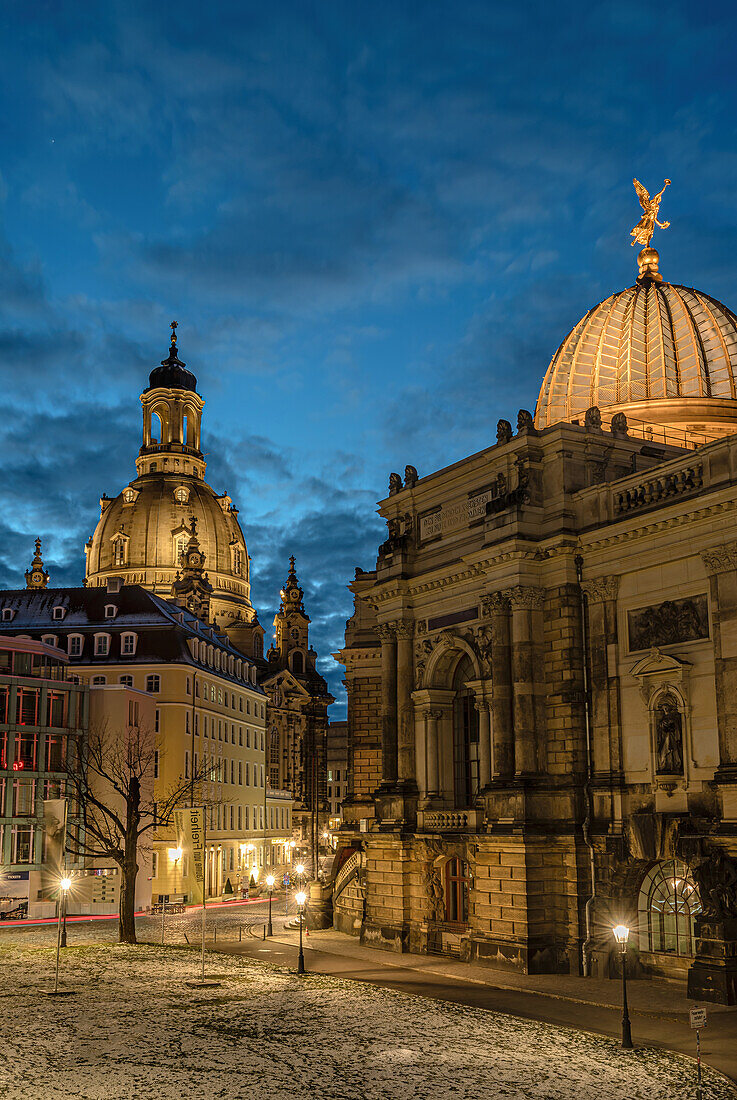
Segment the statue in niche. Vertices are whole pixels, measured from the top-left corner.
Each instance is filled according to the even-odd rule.
[[[679,775],[683,774],[683,741],[682,718],[675,697],[669,693],[662,696],[655,709],[656,758],[658,774]]]

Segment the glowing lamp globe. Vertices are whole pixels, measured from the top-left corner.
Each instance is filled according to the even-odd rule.
[[[270,889],[274,886],[275,879],[274,875],[270,874],[265,878],[267,885]]]
[[[623,947],[626,945],[630,931],[628,927],[624,925],[619,925],[613,928],[613,933],[618,944]]]
[[[71,886],[71,878],[67,877],[62,878],[60,883],[61,889],[65,892],[69,890]]]
[[[301,864],[297,864],[296,868],[296,872],[299,876],[303,875],[305,870],[304,865],[300,863]]]
[[[296,894],[295,900],[297,904],[300,908],[305,905],[306,898],[306,894],[301,891]]]

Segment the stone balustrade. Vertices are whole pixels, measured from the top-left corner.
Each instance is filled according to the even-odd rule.
[[[477,831],[483,826],[483,811],[469,809],[465,810],[419,811],[417,815],[419,830],[431,832],[468,832]]]
[[[628,484],[614,492],[614,511],[617,516],[660,503],[668,498],[689,494],[700,489],[703,485],[703,463],[698,461],[670,472],[661,472],[646,476],[633,484]]]

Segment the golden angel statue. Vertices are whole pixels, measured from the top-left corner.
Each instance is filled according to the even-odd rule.
[[[644,212],[642,217],[635,227],[631,230],[632,242],[633,247],[636,243],[649,247],[653,234],[655,224],[662,228],[669,228],[670,222],[660,222],[657,217],[664,190],[672,183],[669,179],[665,179],[663,189],[651,198],[646,188],[635,178],[633,183],[642,208]]]

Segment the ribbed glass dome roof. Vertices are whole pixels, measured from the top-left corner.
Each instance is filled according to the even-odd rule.
[[[730,309],[701,291],[660,281],[656,278],[641,278],[636,285],[613,295],[590,310],[567,336],[552,359],[542,385],[534,419],[538,429],[560,422],[582,418],[588,408],[597,405],[605,417],[621,410],[638,419],[660,424],[707,429],[710,424],[718,433],[737,430],[737,319]]]

